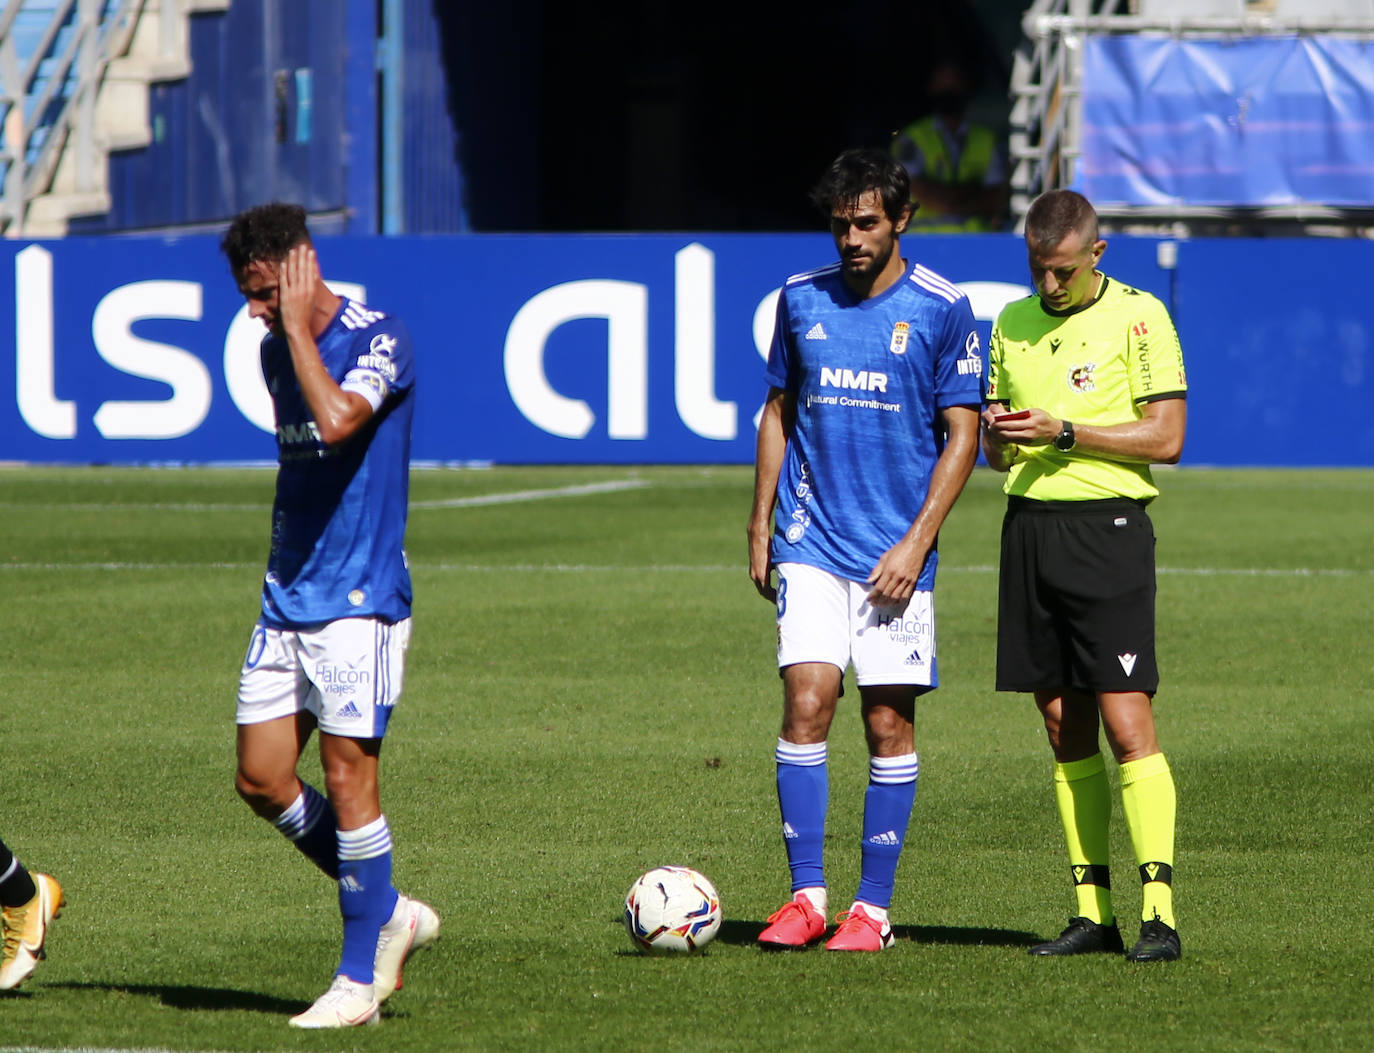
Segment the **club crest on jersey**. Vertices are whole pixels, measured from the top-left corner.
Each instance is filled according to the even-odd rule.
[[[1086,363],[1069,369],[1067,376],[1068,384],[1073,390],[1084,393],[1095,391],[1095,363]]]
[[[899,321],[894,326],[889,346],[889,352],[899,355],[906,353],[908,343],[910,327],[909,322]]]

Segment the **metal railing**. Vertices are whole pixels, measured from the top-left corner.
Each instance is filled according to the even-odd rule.
[[[1011,171],[1011,209],[1019,230],[1032,199],[1044,190],[1070,185],[1081,150],[1082,31],[1088,21],[1130,14],[1127,0],[1035,0],[1022,19],[1024,42],[1014,55],[1011,79],[1012,107],[1010,117],[1009,156]]]
[[[23,233],[25,215],[33,200],[50,189],[64,148],[74,150],[76,192],[93,192],[97,186],[97,157],[95,114],[96,95],[110,61],[126,51],[145,0],[53,0],[40,6],[21,0],[7,0],[0,12],[0,171],[3,175],[3,190],[0,194],[0,231],[11,236]],[[20,55],[13,28],[21,15],[32,16],[37,9],[48,13],[48,21]],[[175,9],[174,0],[163,0],[166,8]]]

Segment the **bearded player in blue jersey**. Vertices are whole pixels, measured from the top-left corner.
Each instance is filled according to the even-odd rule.
[[[813,201],[826,214],[841,261],[788,279],[779,299],[775,332],[765,375],[770,387],[759,428],[754,501],[748,529],[751,577],[759,593],[777,604],[779,665],[784,689],[783,719],[776,750],[777,790],[794,897],[770,918],[758,941],[765,947],[804,947],[825,935],[828,899],[822,854],[828,797],[827,740],[847,667],[853,662],[870,759],[863,823],[860,886],[826,948],[839,951],[879,951],[894,943],[888,913],[899,859],[915,797],[918,762],[914,744],[914,699],[937,685],[933,604],[937,533],[972,470],[977,454],[982,358],[969,301],[951,282],[901,255],[898,241],[911,215],[908,175],[885,151],[847,150],[834,161],[812,192]]]
[[[399,987],[405,958],[438,937],[439,919],[429,906],[398,894],[391,882],[391,835],[378,798],[379,755],[389,716],[401,693],[404,659],[410,635],[411,584],[403,551],[415,378],[410,337],[399,319],[332,293],[322,279],[301,207],[269,203],[236,216],[221,244],[239,289],[268,330],[261,347],[262,370],[274,405],[279,462],[270,551],[260,610],[241,673],[237,712],[237,791],[257,814],[270,821],[325,873],[336,880],[343,923],[343,951],[333,984],[312,1006],[289,1022],[299,1028],[329,1028],[377,1023],[380,1005]],[[296,763],[317,726],[326,795],[297,778]]]

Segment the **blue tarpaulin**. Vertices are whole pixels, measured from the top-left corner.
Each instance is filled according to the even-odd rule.
[[[1374,42],[1321,36],[1247,38],[1199,41],[1149,35],[1090,37],[1084,47],[1082,155],[1076,183],[1098,205],[1274,207],[1309,205],[1374,208]]]

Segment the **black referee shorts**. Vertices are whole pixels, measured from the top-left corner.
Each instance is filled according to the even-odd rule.
[[[1155,648],[1155,576],[1153,527],[1142,502],[1126,499],[1073,502],[1050,502],[1011,497],[1002,527],[996,688],[1007,691],[1053,690],[1068,687],[1090,692],[1157,691],[1158,675]]]

